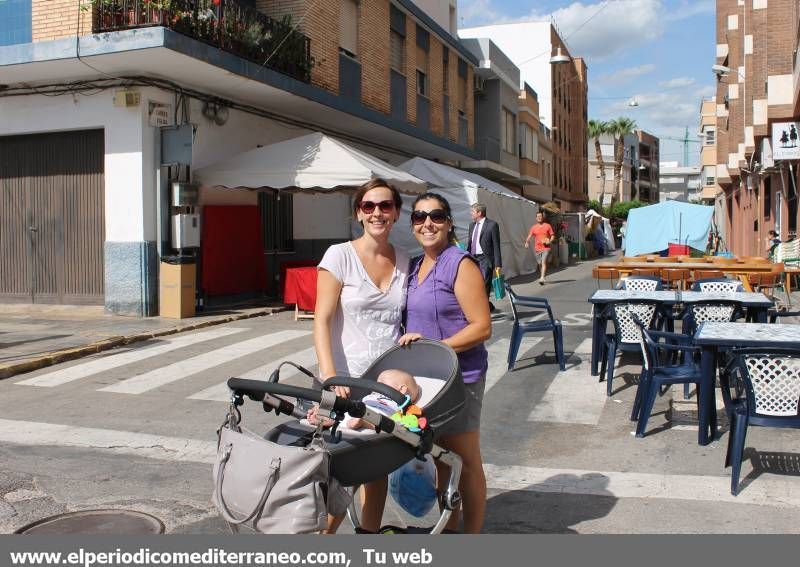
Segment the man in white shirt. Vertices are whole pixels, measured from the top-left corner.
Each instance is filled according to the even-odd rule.
[[[478,261],[485,283],[487,295],[490,293],[493,274],[497,269],[501,269],[502,263],[500,245],[499,227],[498,223],[486,217],[486,206],[481,203],[476,203],[471,206],[471,213],[472,221],[469,226],[469,252]],[[496,310],[494,306],[490,301],[490,311]]]

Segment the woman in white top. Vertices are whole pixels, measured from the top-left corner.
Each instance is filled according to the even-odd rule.
[[[400,328],[405,301],[409,262],[406,252],[394,248],[389,242],[390,231],[398,219],[402,202],[399,192],[384,180],[375,179],[360,187],[354,197],[354,216],[364,227],[364,234],[353,241],[330,246],[319,265],[314,326],[314,342],[319,365],[319,376],[323,382],[334,375],[359,377],[379,355],[396,344],[401,335]],[[361,527],[374,533],[379,529],[387,491],[387,479],[383,479],[365,484],[362,500]],[[344,516],[329,519],[328,533],[334,533]],[[336,387],[337,396],[349,397],[349,388]]]

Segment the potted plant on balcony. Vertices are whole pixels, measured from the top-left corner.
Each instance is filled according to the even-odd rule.
[[[147,24],[156,24],[166,26],[169,24],[172,10],[172,0],[141,0],[141,7],[140,23]]]

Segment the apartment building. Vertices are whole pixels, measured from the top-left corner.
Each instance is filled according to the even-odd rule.
[[[800,2],[796,0],[718,0],[716,24],[717,50],[713,70],[717,76],[716,109],[716,180],[723,192],[719,198],[724,219],[718,219],[724,228],[727,248],[739,255],[764,255],[766,232],[774,228],[784,240],[796,233],[798,217],[797,204],[798,154],[790,149],[792,125],[797,132],[800,110],[798,99],[798,39],[800,35]]]
[[[538,96],[534,89],[526,83],[518,96],[519,146],[519,155],[520,181],[522,185],[522,195],[541,204],[549,202],[553,200],[552,177],[552,142],[551,131],[540,120]]]
[[[458,166],[499,182],[518,184],[520,175],[519,138],[517,130],[518,118],[517,110],[520,78],[518,69],[496,44],[487,38],[461,39],[463,45],[478,59],[473,90],[476,129],[482,134],[475,144],[475,151],[478,159],[461,161]]]
[[[655,136],[643,130],[639,129],[634,132],[638,142],[637,149],[638,163],[634,182],[636,198],[644,203],[656,203],[660,202],[659,189],[659,160],[660,156],[659,139]]]
[[[524,22],[518,23],[459,29],[459,38],[489,38],[519,67],[522,81],[530,85],[538,95],[541,122],[551,129],[553,166],[552,181],[553,200],[565,211],[575,211],[584,210],[588,195],[587,166],[587,66],[581,58],[573,56],[553,25],[549,22]]]
[[[328,133],[395,163],[416,155],[448,162],[475,160],[474,71],[478,61],[456,38],[456,1],[358,0],[246,0],[146,2],[135,0],[102,0],[83,11],[72,0],[13,0],[0,4],[0,23],[0,182],[7,205],[0,209],[0,240],[7,244],[0,259],[0,301],[104,304],[110,312],[143,315],[155,314],[159,257],[170,252],[168,181],[190,180],[192,170],[260,146],[317,131]],[[349,238],[347,195],[327,201],[322,215],[316,195],[295,194],[284,197],[236,189],[201,188],[197,207],[257,207],[269,277],[277,273],[279,259],[319,255],[329,243]]]
[[[717,153],[716,138],[717,123],[716,112],[716,101],[712,98],[702,100],[700,111],[700,125],[699,134],[701,138],[700,157],[701,179],[702,191],[700,197],[703,202],[709,204],[713,203],[722,190],[717,181],[716,174]]]
[[[702,171],[699,166],[681,166],[678,161],[660,162],[659,181],[660,189],[659,193],[661,202],[669,200],[697,203],[701,200],[702,192],[701,175]]]
[[[599,201],[602,205],[607,206],[611,203],[614,192],[615,141],[613,135],[605,134],[599,137],[605,177],[605,184],[601,172],[600,162],[597,158],[595,143],[593,138],[588,140],[588,183],[589,199]],[[636,198],[636,187],[635,183],[638,163],[638,150],[639,140],[635,134],[629,134],[624,137],[623,161],[620,173],[621,179],[619,201],[629,201]]]

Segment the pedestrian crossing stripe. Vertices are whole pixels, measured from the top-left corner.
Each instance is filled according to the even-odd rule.
[[[152,345],[138,345],[131,350],[124,352],[118,352],[29,378],[15,383],[19,385],[46,387],[55,387],[122,366],[158,356],[195,344],[221,338],[245,331],[250,329],[239,327],[224,327],[163,339],[159,339]]]
[[[97,391],[126,394],[141,394],[188,377],[214,367],[223,365],[235,359],[247,356],[282,343],[310,335],[312,331],[302,330],[284,330],[233,344],[184,360],[167,365],[103,388]]]
[[[188,399],[230,402],[231,392],[227,385],[227,381],[223,381],[188,397]],[[296,363],[312,372],[317,363],[315,349],[312,347],[290,355],[283,359]],[[238,377],[246,379],[266,381],[282,361],[274,361],[251,370]],[[291,383],[293,378],[299,375],[305,378],[305,386],[309,387],[310,378],[293,367],[288,365],[281,368],[280,382],[295,385]]]

